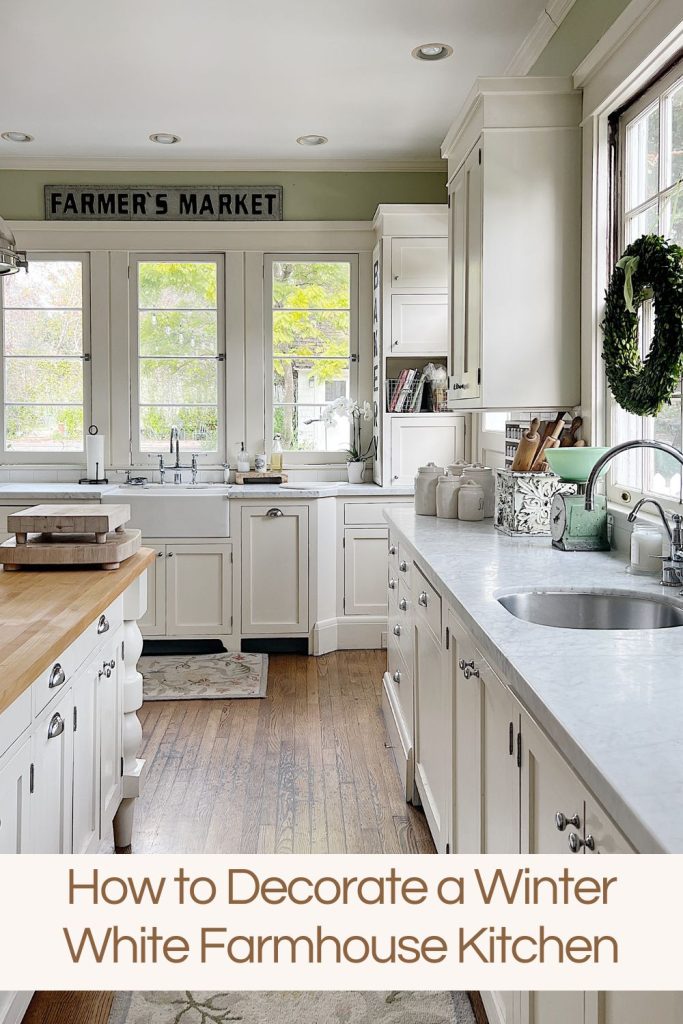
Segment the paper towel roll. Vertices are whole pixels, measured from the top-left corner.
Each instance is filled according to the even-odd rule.
[[[86,443],[86,475],[89,480],[94,480],[103,479],[105,475],[104,458],[104,435],[99,434],[87,434],[85,439]]]

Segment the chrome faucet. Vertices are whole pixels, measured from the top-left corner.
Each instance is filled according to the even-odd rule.
[[[656,506],[665,525],[670,542],[670,553],[663,558],[662,585],[676,586],[683,582],[683,531],[681,527],[683,516],[674,513],[671,518],[674,524],[673,530],[671,529],[665,512],[660,504],[652,499],[643,498],[639,501],[629,515],[629,521],[633,522],[643,504],[648,501]],[[638,448],[649,448],[669,454],[683,467],[683,453],[674,447],[659,441],[644,439],[637,439],[616,445],[599,458],[591,470],[586,484],[585,497],[585,508],[589,511],[593,510],[595,485],[602,470],[613,458],[625,452]]]
[[[159,460],[159,468],[160,482],[163,486],[165,479],[166,467],[165,469],[163,454],[159,454],[158,458]]]
[[[194,486],[197,482],[198,464],[198,459],[197,454],[193,453],[191,457],[191,482]]]
[[[169,450],[172,455],[174,451],[174,440],[175,442],[175,467],[176,469],[180,467],[179,437],[179,432],[178,427],[174,425],[171,427],[170,436],[170,446]]]

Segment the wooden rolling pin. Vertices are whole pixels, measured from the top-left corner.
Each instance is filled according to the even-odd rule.
[[[578,416],[573,418],[571,425],[562,435],[560,443],[562,447],[571,447],[576,445],[576,435],[583,423],[582,417]]]
[[[546,464],[545,453],[548,448],[552,448],[559,447],[560,443],[558,438],[550,436],[544,440],[541,448],[538,453],[532,466],[532,472],[543,472]]]
[[[511,467],[512,472],[528,472],[533,464],[540,441],[540,436],[538,431],[539,425],[539,418],[534,418],[531,423],[529,430],[522,437],[519,442]]]

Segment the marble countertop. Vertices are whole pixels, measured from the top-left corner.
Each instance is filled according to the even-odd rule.
[[[214,484],[198,486],[194,493],[188,483],[178,488],[176,494],[198,497],[209,495],[224,494],[228,498],[279,498],[314,499],[324,497],[412,497],[414,489],[412,485],[406,485],[383,488],[371,483],[363,484],[340,482],[310,481],[301,486]],[[122,500],[127,496],[143,494],[147,496],[162,497],[174,494],[174,484],[168,484],[163,488],[157,486],[142,488],[117,484],[99,485],[82,485],[67,482],[41,483],[0,483],[0,504],[10,505],[22,502],[66,501],[99,501],[104,494],[120,496]]]
[[[413,485],[393,486],[389,488],[383,488],[371,483],[353,484],[346,482],[331,482],[320,481],[307,483],[302,487],[297,487],[296,482],[286,485],[229,485],[229,497],[246,498],[250,497],[261,498],[265,497],[292,498],[348,497],[405,497],[412,498],[414,491]]]
[[[611,553],[566,553],[552,548],[548,538],[509,538],[494,530],[490,520],[478,524],[416,516],[411,508],[386,508],[383,515],[427,569],[427,574],[447,598],[493,668],[501,674],[635,847],[642,853],[683,852],[683,697],[683,629],[631,630],[576,630],[535,625],[516,619],[495,600],[503,593],[525,588],[610,589],[655,595],[663,593],[657,578],[627,575],[624,557]],[[665,590],[667,597],[678,597],[678,589]]]
[[[13,504],[24,501],[34,502],[43,501],[50,501],[55,499],[71,501],[99,501],[102,495],[116,489],[116,485],[92,485],[88,484],[80,485],[75,482],[28,482],[18,483],[6,483],[0,484],[0,504]]]

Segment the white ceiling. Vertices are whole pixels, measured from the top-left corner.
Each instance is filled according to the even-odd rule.
[[[23,131],[36,137],[32,144],[14,144],[0,140],[0,166],[135,166],[142,167],[317,166],[348,161],[380,166],[419,166],[439,160],[439,145],[477,75],[501,75],[543,10],[544,0],[215,0],[99,0],[0,0],[4,90],[0,112],[0,131]],[[436,41],[450,43],[455,55],[441,63],[418,62],[409,55],[416,45]],[[316,132],[330,137],[327,146],[309,150],[295,144],[296,136]],[[183,142],[172,147],[151,144],[148,134],[161,131],[179,134]]]

